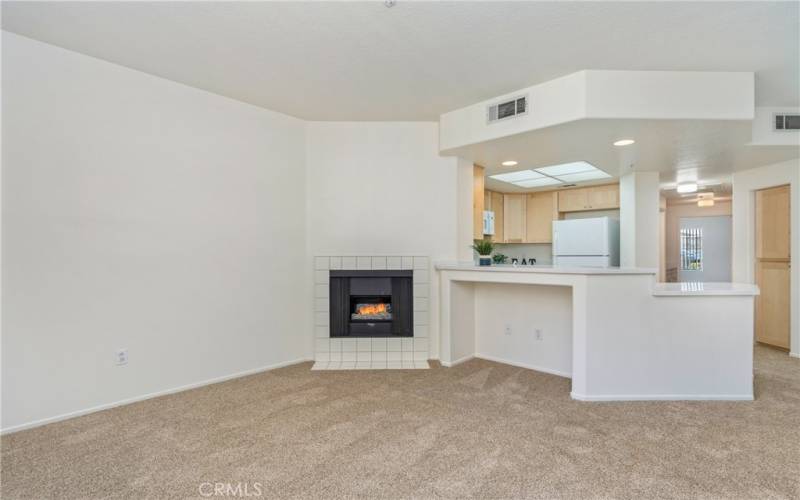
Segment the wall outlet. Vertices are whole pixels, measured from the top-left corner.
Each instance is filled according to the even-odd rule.
[[[510,324],[506,324],[505,327],[504,331],[505,335],[511,335],[512,333],[512,328]]]
[[[122,349],[117,351],[116,352],[116,365],[124,365],[128,363],[128,353],[127,349]]]
[[[535,340],[539,341],[542,340],[543,336],[543,334],[542,330],[537,328],[534,332]]]

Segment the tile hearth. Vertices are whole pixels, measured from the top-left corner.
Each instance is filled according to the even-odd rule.
[[[429,339],[430,258],[422,256],[319,256],[314,258],[314,302],[315,362],[311,370],[388,369],[428,369]],[[413,270],[414,336],[401,338],[330,338],[329,300],[330,270]]]

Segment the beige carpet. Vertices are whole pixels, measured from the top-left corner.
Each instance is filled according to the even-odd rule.
[[[579,403],[569,399],[569,380],[477,359],[454,368],[411,371],[310,372],[308,363],[152,400],[2,437],[2,498],[73,499],[116,498],[202,498],[199,492],[214,493],[210,483],[231,483],[231,492],[266,498],[659,498],[730,498],[743,499],[800,498],[800,360],[759,346],[756,351],[756,402]]]

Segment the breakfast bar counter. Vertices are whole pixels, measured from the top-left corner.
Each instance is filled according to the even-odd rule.
[[[575,399],[591,401],[655,400],[753,400],[753,301],[759,290],[755,285],[724,283],[656,283],[654,269],[622,268],[564,268],[548,266],[477,266],[472,263],[444,262],[435,265],[440,283],[440,358],[443,366],[451,366],[474,357],[484,357],[503,362],[495,357],[483,356],[476,350],[482,335],[494,334],[479,328],[493,312],[492,307],[481,304],[481,286],[510,285],[514,293],[525,294],[529,284],[539,297],[546,297],[549,291],[564,298],[563,308],[570,311],[563,329],[571,330],[571,365],[566,373],[572,380],[571,396]],[[523,297],[520,303],[529,317],[546,322],[553,314],[552,303],[542,300],[527,300]],[[531,341],[525,348],[536,349],[542,345]],[[482,321],[476,321],[479,309]]]

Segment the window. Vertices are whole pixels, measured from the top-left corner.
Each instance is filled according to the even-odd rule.
[[[682,228],[680,231],[680,248],[681,270],[688,271],[702,271],[703,267],[702,229],[703,228]]]

